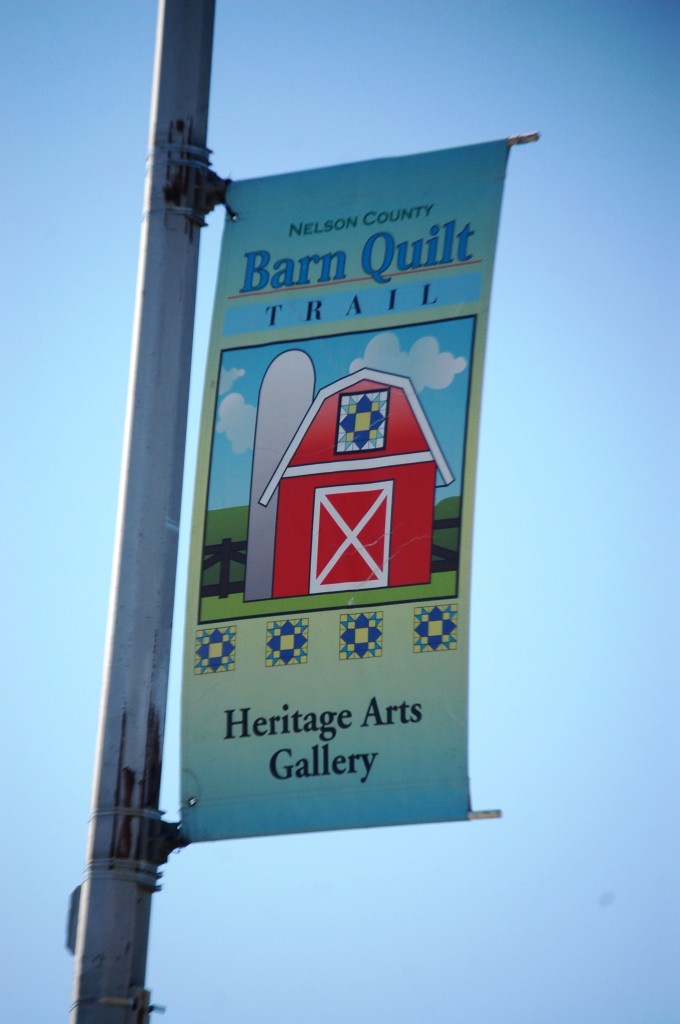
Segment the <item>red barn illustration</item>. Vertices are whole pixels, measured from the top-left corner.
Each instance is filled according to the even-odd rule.
[[[258,501],[264,507],[277,495],[272,594],[274,598],[348,590],[423,584],[430,581],[434,499],[437,472],[445,485],[454,479],[409,378],[364,368],[319,390]]]

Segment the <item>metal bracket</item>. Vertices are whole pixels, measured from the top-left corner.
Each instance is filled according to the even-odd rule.
[[[230,179],[221,178],[210,167],[210,149],[183,142],[169,142],[160,147],[160,151],[166,155],[167,163],[167,180],[163,192],[167,211],[177,213],[186,217],[191,224],[201,227],[206,225],[205,216],[218,205],[224,205],[231,220],[238,220],[238,215],[229,206],[226,195]]]
[[[535,142],[540,139],[540,132],[531,132],[533,133],[528,133],[512,136],[507,139],[507,144],[508,148],[517,145],[521,145]]]
[[[230,179],[223,179],[210,169],[206,169],[198,172],[195,191],[194,210],[203,216],[211,211],[218,205],[224,205],[229,212],[226,194]]]
[[[176,822],[167,822],[161,819],[157,822],[157,827],[149,837],[149,860],[158,865],[165,864],[172,852],[184,848],[189,845],[189,841],[182,833],[180,824]]]

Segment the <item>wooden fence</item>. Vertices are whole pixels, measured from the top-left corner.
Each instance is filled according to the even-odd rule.
[[[243,593],[245,588],[244,578],[232,579],[232,565],[243,566],[245,571],[247,549],[246,540],[236,541],[228,537],[222,539],[220,543],[205,546],[203,558],[203,574],[219,565],[219,578],[217,583],[204,583],[201,587],[201,598],[213,597],[226,598],[235,593]],[[436,533],[443,530],[460,528],[460,517],[434,520],[433,531],[431,573],[457,571],[459,562],[458,548],[450,548],[434,542]]]

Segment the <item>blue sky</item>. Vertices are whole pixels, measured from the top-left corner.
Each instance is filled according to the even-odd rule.
[[[503,809],[502,820],[196,845],[172,857],[154,907],[148,984],[171,1021],[236,1019],[243,1024],[372,1021],[484,1024],[674,1024],[680,1016],[677,976],[680,890],[677,876],[678,702],[678,322],[679,10],[673,2],[553,0],[363,1],[218,2],[209,139],[217,173],[239,179],[477,142],[540,129],[541,142],[511,152],[500,228],[490,318],[477,485],[471,644],[470,767],[474,807]],[[6,970],[0,999],[6,1019],[31,1024],[67,1017],[73,963],[62,946],[68,893],[82,878],[117,498],[144,177],[156,11],[147,0],[92,5],[9,0],[0,12],[0,66],[5,95],[1,304],[4,379],[2,469],[5,482],[2,611],[6,632],[1,714],[5,799],[0,949]],[[217,210],[203,231],[184,509],[189,510],[200,400],[223,215]],[[172,821],[178,815],[179,649],[170,684],[162,803]],[[188,522],[181,527],[180,565],[187,564]],[[181,574],[175,620],[183,618]]]

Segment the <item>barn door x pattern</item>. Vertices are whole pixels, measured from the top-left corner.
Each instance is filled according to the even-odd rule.
[[[315,492],[311,565],[309,594],[343,590],[350,588],[363,589],[386,586],[388,582],[389,558],[389,545],[393,483],[389,480],[375,484],[343,485],[317,488]]]

